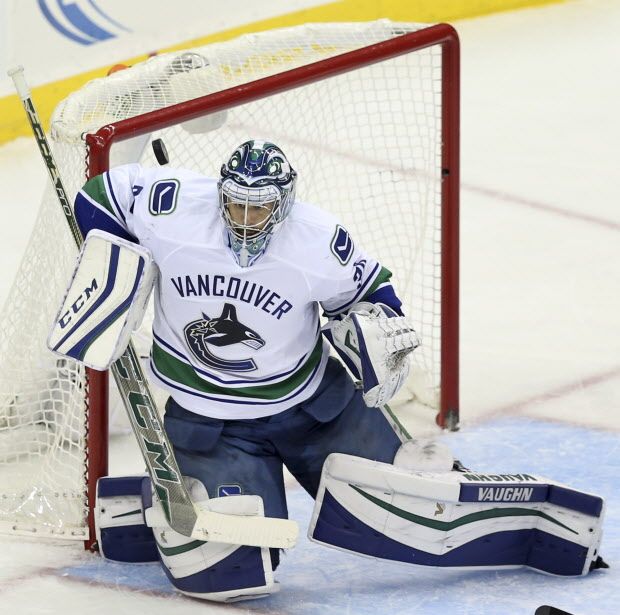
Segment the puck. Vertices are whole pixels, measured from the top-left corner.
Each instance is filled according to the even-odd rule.
[[[169,163],[169,158],[167,150],[162,140],[158,138],[152,142],[152,147],[155,157],[157,161],[160,165],[164,165]]]

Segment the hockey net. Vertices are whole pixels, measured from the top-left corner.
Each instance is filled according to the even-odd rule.
[[[335,213],[363,246],[393,272],[393,279],[406,313],[415,324],[423,345],[414,354],[414,376],[408,391],[418,402],[437,410],[440,424],[455,427],[458,415],[458,42],[450,26],[429,27],[380,21],[366,24],[317,24],[266,32],[158,57],[90,83],[64,100],[55,111],[49,136],[68,194],[72,199],[87,177],[116,164],[138,161],[147,166],[158,165],[150,143],[161,137],[172,164],[216,177],[223,160],[240,142],[261,137],[279,144],[299,173],[297,196]],[[74,264],[76,250],[52,188],[48,187],[24,259],[0,318],[0,531],[92,541],[88,518],[95,479],[105,471],[106,424],[99,415],[106,399],[93,400],[93,382],[80,365],[55,358],[45,347],[45,339]]]

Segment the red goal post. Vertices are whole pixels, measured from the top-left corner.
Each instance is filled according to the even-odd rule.
[[[259,34],[158,58],[92,83],[62,102],[53,119],[51,135],[61,172],[70,173],[81,155],[84,168],[66,188],[74,194],[85,180],[121,162],[138,161],[156,164],[149,145],[152,139],[162,138],[169,151],[172,166],[186,166],[213,176],[230,150],[248,138],[267,138],[281,145],[300,175],[298,196],[335,212],[367,250],[393,271],[396,289],[423,342],[413,365],[419,380],[410,387],[415,401],[433,409],[442,428],[457,429],[459,417],[459,47],[456,31],[446,23],[427,27],[383,21],[370,24],[315,24]],[[69,440],[76,450],[83,446],[87,548],[95,544],[93,517],[96,479],[108,472],[107,433],[107,374],[90,370],[83,380],[78,366],[60,389],[84,394],[84,429]],[[46,519],[49,535],[57,536],[76,521],[62,521],[59,529]],[[272,42],[279,39],[294,42],[285,47]],[[63,519],[79,517],[78,503],[75,514],[63,514]],[[61,376],[52,377],[55,387]],[[0,437],[3,423],[0,407]],[[200,65],[203,55],[209,63]],[[0,527],[4,517],[0,507]],[[0,475],[3,461],[0,449]]]

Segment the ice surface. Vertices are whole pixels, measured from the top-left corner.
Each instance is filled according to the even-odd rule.
[[[606,497],[607,513],[602,552],[613,568],[579,579],[558,579],[528,571],[463,573],[410,568],[356,557],[303,542],[284,557],[277,576],[283,590],[267,600],[223,606],[205,604],[174,595],[157,565],[132,567],[105,563],[72,545],[42,545],[14,538],[0,539],[0,603],[3,612],[44,613],[199,613],[366,614],[532,614],[540,604],[551,604],[577,615],[620,613],[620,541],[618,479],[620,472],[620,220],[618,170],[620,76],[620,6],[615,0],[584,0],[457,22],[462,44],[462,201],[461,432],[442,436],[469,467],[496,472],[524,471],[546,476]],[[5,223],[0,226],[0,302],[4,299],[28,237],[46,177],[32,139],[21,139],[0,148],[0,209]],[[113,474],[142,469],[130,436],[112,441],[111,460]],[[291,515],[305,525],[311,511],[311,500],[292,482],[289,490]],[[400,414],[414,431],[432,431],[432,417],[405,407]]]

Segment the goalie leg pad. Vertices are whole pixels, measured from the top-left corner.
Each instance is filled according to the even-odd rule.
[[[152,495],[150,482],[147,478],[143,485],[143,502],[147,523],[152,526],[161,563],[167,576],[176,589],[186,595],[216,602],[231,602],[265,597],[279,590],[273,579],[273,572],[269,549],[196,540],[176,532],[169,526],[159,503]],[[262,517],[262,497],[238,495],[209,499],[205,488],[199,480],[185,477],[191,497],[198,506],[203,505],[221,512],[231,514],[255,514],[258,505]]]
[[[144,519],[141,493],[144,476],[132,477],[103,477],[98,480],[95,513],[96,534],[101,555],[107,560],[129,563],[158,562],[158,554],[152,529],[146,525]]]
[[[100,230],[93,230],[88,234],[82,247],[74,273],[47,341],[48,347],[57,354],[77,360],[89,367],[99,370],[106,370],[123,353],[129,342],[132,331],[140,326],[153,285],[156,268],[148,249]]]
[[[601,538],[604,504],[600,497],[573,490],[548,480],[525,474],[491,475],[456,472],[413,472],[390,465],[341,454],[332,454],[326,459],[308,537],[324,545],[363,555],[418,565],[458,568],[515,568],[525,566],[547,573],[564,576],[583,575],[595,567]]]

